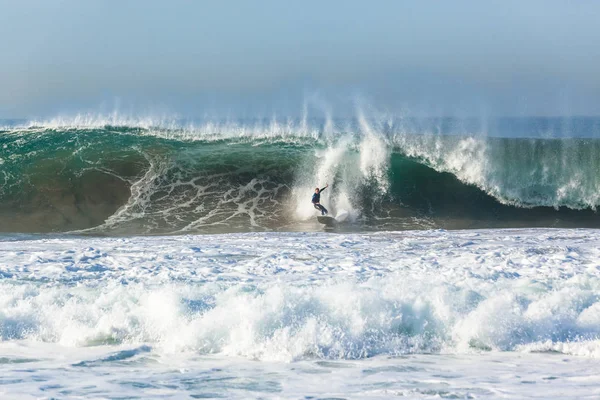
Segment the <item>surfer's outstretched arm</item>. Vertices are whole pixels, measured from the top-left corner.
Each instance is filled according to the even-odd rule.
[[[324,191],[328,186],[328,182],[325,187],[322,188],[318,191],[320,192]]]

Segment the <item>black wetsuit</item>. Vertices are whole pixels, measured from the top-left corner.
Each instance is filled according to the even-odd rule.
[[[319,193],[314,193],[312,197],[312,202],[314,206],[314,208],[320,210],[323,216],[324,215],[329,214],[326,208],[320,204],[320,193],[328,187],[325,187],[321,189],[320,188]]]

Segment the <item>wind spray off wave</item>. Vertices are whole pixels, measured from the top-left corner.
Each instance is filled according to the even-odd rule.
[[[514,122],[518,137],[500,137],[473,130],[476,126],[459,129],[443,120],[430,120],[427,124],[397,120],[378,121],[359,115],[354,121],[249,121],[193,123],[87,118],[6,126],[0,135],[1,188],[0,193],[0,232],[75,231],[109,234],[134,233],[140,234],[272,230],[321,229],[312,220],[311,194],[318,182],[333,184],[324,195],[324,202],[334,210],[348,210],[350,217],[342,229],[381,230],[431,227],[598,226],[600,221],[594,211],[600,202],[600,140],[586,130],[579,137],[543,138],[537,127],[553,127],[550,120],[529,120],[530,130]],[[583,123],[581,129],[593,129],[593,125]]]

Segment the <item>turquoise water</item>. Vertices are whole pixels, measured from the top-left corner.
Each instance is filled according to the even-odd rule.
[[[60,232],[81,231],[98,234],[131,234],[200,233],[269,230],[321,230],[321,226],[314,224],[310,198],[314,186],[332,183],[323,200],[333,210],[349,210],[352,218],[338,230],[383,230],[436,228],[532,227],[537,226],[576,227],[600,227],[595,209],[600,202],[600,139],[596,139],[597,120],[516,119],[498,121],[486,129],[472,121],[439,120],[420,124],[361,121],[344,124],[275,122],[152,125],[137,123],[114,125],[103,123],[9,123],[0,133],[0,232]]]

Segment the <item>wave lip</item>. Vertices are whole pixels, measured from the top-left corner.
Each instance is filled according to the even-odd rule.
[[[312,125],[304,121],[239,121],[188,125],[184,123],[87,117],[68,121],[45,122],[39,127],[16,128],[0,134],[0,232],[85,232],[95,234],[139,234],[206,233],[269,230],[319,230],[309,198],[316,185],[332,184],[322,196],[331,210],[348,210],[349,218],[344,230],[385,230],[434,228],[547,227],[599,227],[600,219],[595,211],[600,201],[600,140],[592,138],[502,138],[477,135],[444,135],[404,131],[401,125],[375,123],[363,116],[348,125],[325,123]]]

